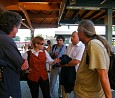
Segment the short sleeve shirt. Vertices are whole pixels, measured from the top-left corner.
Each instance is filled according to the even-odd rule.
[[[79,66],[76,76],[76,80],[74,89],[78,96],[79,94],[80,98],[105,98],[104,92],[101,85],[98,73],[96,69],[107,69],[108,71],[109,65],[109,56],[106,50],[106,49],[102,43],[102,42],[96,39],[92,40],[91,40],[86,47],[84,52],[83,57]],[[89,64],[86,64],[86,55],[88,52],[89,60]]]
[[[81,60],[85,47],[84,45],[80,40],[79,43],[75,45],[71,44],[67,47],[66,54],[67,55],[73,59],[77,59],[77,60],[81,61]],[[78,66],[77,64],[75,67],[77,72]]]

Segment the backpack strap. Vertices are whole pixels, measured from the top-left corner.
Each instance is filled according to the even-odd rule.
[[[30,59],[30,55],[31,51],[29,51],[31,50],[27,51],[28,57],[27,58],[29,64]]]
[[[52,51],[56,50],[57,46],[55,43],[52,47]]]
[[[52,47],[52,52],[56,52],[55,51],[57,48],[57,44],[54,44]],[[63,44],[59,51],[59,53],[60,53],[64,45]]]
[[[90,59],[86,48],[86,64],[89,64]]]

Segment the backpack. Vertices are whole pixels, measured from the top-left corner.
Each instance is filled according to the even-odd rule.
[[[20,73],[20,81],[27,81],[28,79],[28,73],[26,73],[26,70],[21,70]],[[27,51],[28,57],[27,58],[29,64],[30,55],[30,52],[32,51]]]
[[[109,80],[111,89],[115,90],[115,54],[113,53],[111,53],[110,60],[110,65],[108,73]]]

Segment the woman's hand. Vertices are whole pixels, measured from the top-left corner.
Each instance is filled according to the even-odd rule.
[[[55,60],[54,58],[53,64],[55,64],[60,62],[62,61],[58,58],[56,58]]]
[[[25,70],[29,68],[28,61],[26,59],[24,63],[21,67],[22,68],[20,69]]]

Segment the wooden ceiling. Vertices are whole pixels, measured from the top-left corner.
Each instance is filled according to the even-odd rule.
[[[38,28],[56,28],[60,26],[61,25],[72,25],[77,24],[80,20],[85,19],[89,19],[93,21],[95,23],[99,25],[105,24],[104,23],[105,18],[106,20],[107,14],[107,9],[113,9],[112,12],[113,24],[115,24],[114,19],[115,21],[115,0],[105,0],[105,2],[100,3],[100,0],[63,0],[0,0],[0,11],[4,11],[8,10],[18,12],[23,18],[22,24],[21,28],[27,28],[32,30]]]
[[[69,25],[69,24],[73,25],[71,24],[76,24],[81,20],[85,19],[89,19],[93,21],[96,25],[104,25],[107,19],[108,11],[108,9],[112,9],[112,13],[113,25],[115,25],[115,0],[89,0],[91,1],[87,0],[67,0],[66,2],[66,6],[65,8],[62,16],[60,22],[61,26],[63,24]]]

